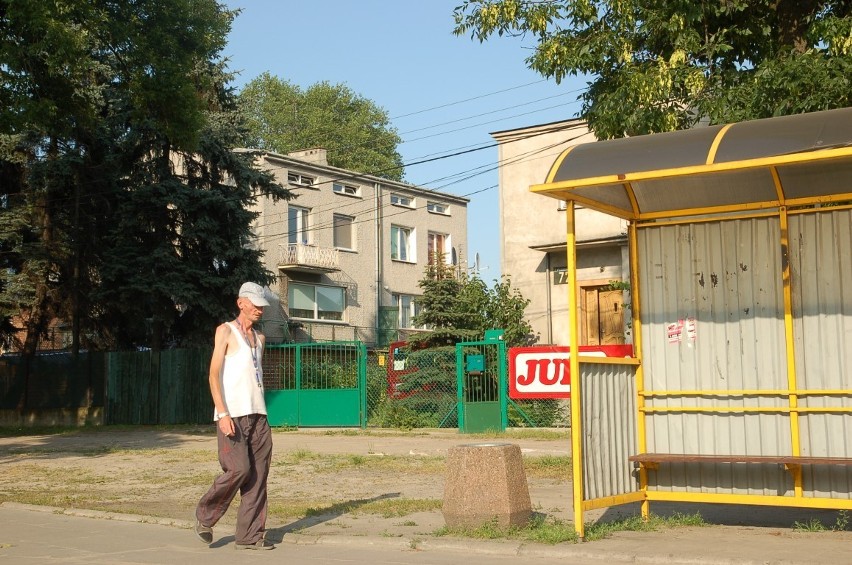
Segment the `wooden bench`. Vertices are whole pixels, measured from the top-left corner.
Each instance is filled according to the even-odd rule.
[[[775,456],[715,455],[680,454],[656,453],[643,453],[627,457],[638,466],[650,469],[657,469],[660,463],[729,463],[772,464],[784,465],[789,468],[805,465],[842,465],[847,466],[852,465],[852,458],[799,456]]]

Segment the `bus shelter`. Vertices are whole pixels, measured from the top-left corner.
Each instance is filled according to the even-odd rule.
[[[567,149],[554,163],[544,184],[531,186],[532,192],[566,201],[570,350],[579,351],[578,300],[576,289],[575,209],[582,205],[629,220],[630,289],[635,359],[618,359],[571,356],[572,393],[573,503],[577,535],[584,537],[583,511],[638,501],[646,518],[652,501],[748,504],[852,510],[852,169],[852,108],[848,108],[578,145]]]

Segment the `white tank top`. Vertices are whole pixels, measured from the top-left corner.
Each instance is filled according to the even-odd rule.
[[[254,414],[267,414],[262,381],[262,359],[263,347],[257,338],[253,359],[251,346],[237,326],[230,322],[226,322],[231,330],[237,337],[239,348],[236,352],[229,352],[225,357],[222,372],[222,388],[226,409],[232,418]],[[260,375],[255,368],[255,358],[260,372]]]

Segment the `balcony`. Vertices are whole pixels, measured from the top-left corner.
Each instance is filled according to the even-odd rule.
[[[292,271],[314,273],[328,273],[340,270],[338,249],[301,244],[281,244],[279,250],[278,269],[284,271]]]

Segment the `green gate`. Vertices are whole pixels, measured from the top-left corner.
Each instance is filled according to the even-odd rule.
[[[457,394],[459,430],[463,433],[479,433],[489,431],[505,431],[508,425],[507,406],[507,364],[506,347],[503,338],[503,330],[490,330],[485,332],[485,340],[477,342],[461,342],[456,345],[457,376],[458,390]]]
[[[265,348],[263,359],[265,395],[270,426],[329,427],[366,427],[366,347],[360,342],[328,342],[316,343],[270,345]]]

